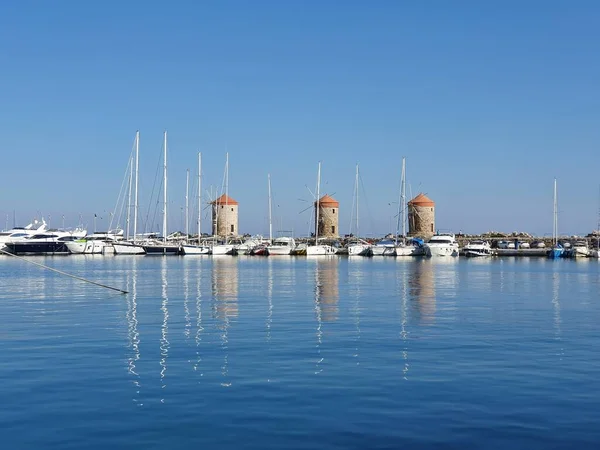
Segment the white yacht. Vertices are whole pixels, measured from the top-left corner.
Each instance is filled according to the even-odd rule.
[[[583,239],[580,239],[575,242],[572,249],[574,256],[581,256],[586,257],[590,255],[590,249],[589,249],[587,241]]]
[[[382,240],[374,244],[371,249],[372,256],[396,256],[396,245],[395,241],[391,240]]]
[[[68,254],[69,251],[65,244],[70,241],[73,241],[81,238],[87,234],[85,229],[78,228],[68,231],[62,230],[50,230],[29,236],[23,239],[6,243],[6,250],[11,253],[18,255],[31,255],[54,254]]]
[[[425,251],[425,255],[430,257],[435,256],[459,256],[459,247],[454,235],[455,234],[436,234],[430,238],[430,240],[424,245]]]
[[[39,234],[45,232],[47,228],[46,222],[42,218],[41,222],[36,219],[31,223],[24,227],[15,227],[9,230],[4,231],[0,232],[0,250],[6,250],[5,246],[8,242],[12,242],[21,240],[31,236],[35,234]]]
[[[465,256],[470,257],[484,257],[492,255],[491,245],[487,241],[479,240],[474,240],[467,243],[463,249]]]
[[[267,247],[267,251],[268,255],[290,255],[295,248],[296,244],[294,238],[290,237],[280,237],[274,239],[273,244]]]
[[[123,238],[123,230],[119,229],[106,232],[97,232],[76,240],[66,242],[65,244],[71,254],[102,254],[109,253],[114,254],[113,244],[117,241]]]
[[[419,238],[414,238],[407,242],[406,240],[398,242],[395,246],[395,256],[421,256],[425,254],[424,247],[424,242]]]
[[[323,244],[317,244],[313,245],[308,245],[306,248],[306,256],[319,256],[334,255],[337,253],[337,249],[331,245]]]

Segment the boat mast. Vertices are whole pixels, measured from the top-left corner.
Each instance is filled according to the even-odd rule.
[[[198,233],[198,244],[200,244],[201,234],[201,211],[202,207],[201,202],[201,183],[202,179],[201,174],[201,152],[199,152],[198,155],[198,211],[197,221]]]
[[[135,182],[134,187],[135,191],[134,198],[134,213],[133,234],[133,240],[135,241],[136,237],[137,227],[138,200],[138,180],[139,158],[139,129],[136,134],[135,167]]]
[[[186,184],[185,205],[185,226],[186,242],[189,236],[189,184],[189,169],[187,169],[186,172]]]
[[[272,208],[271,187],[271,181],[270,174],[268,174],[268,196],[269,216],[269,239],[272,244],[273,239],[272,226]]]
[[[402,234],[404,241],[406,238],[406,221],[407,223],[406,216],[407,211],[406,208],[406,172],[405,159],[403,156],[402,163],[402,175],[401,173],[402,178],[401,195],[400,202],[401,202],[400,206],[402,209]]]
[[[164,141],[163,145],[164,149],[163,162],[163,231],[163,238],[166,244],[167,238],[167,133],[165,130],[164,135]]]
[[[134,161],[133,154],[131,154],[129,164],[129,175],[128,198],[127,212],[126,221],[126,239],[129,240],[130,224],[130,220],[132,204],[131,203],[132,195],[132,191],[133,169]],[[137,140],[137,135],[136,138]]]
[[[359,184],[359,166],[360,165],[356,164],[356,175],[355,184],[356,206],[356,231],[357,239],[359,236]]]
[[[558,226],[557,215],[558,214],[557,209],[557,181],[555,177],[554,180],[554,195],[553,216],[553,242],[555,247],[557,243]]]
[[[317,200],[315,204],[316,212],[315,235],[315,245],[318,245],[318,240],[319,222],[319,218],[320,196],[320,179],[321,167],[321,163],[319,160],[318,166],[318,170],[317,185],[316,194]]]
[[[229,218],[228,209],[228,177],[229,165],[228,152],[226,152],[226,159],[225,180],[225,237],[227,237],[228,232],[229,234],[228,227],[228,216]]]

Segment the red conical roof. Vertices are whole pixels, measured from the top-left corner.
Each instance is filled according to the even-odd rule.
[[[332,197],[326,194],[325,194],[318,202],[320,206],[333,207],[339,207],[339,202]]]
[[[218,198],[214,201],[213,200],[212,204],[223,205],[238,205],[238,202],[226,195],[224,194]]]
[[[408,202],[410,206],[411,205],[418,206],[431,207],[435,206],[435,203],[423,193],[419,193],[415,198]]]

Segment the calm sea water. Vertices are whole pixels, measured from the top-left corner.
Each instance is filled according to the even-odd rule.
[[[600,448],[600,271],[598,261],[551,261],[544,259],[441,260],[380,258],[140,257],[69,256],[33,259],[59,269],[130,291],[124,296],[6,257],[0,258],[0,335],[2,339],[0,436],[3,448],[107,448],[344,449],[415,448]]]

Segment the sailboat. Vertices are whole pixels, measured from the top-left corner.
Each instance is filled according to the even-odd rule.
[[[138,189],[139,149],[139,132],[137,130],[135,140],[135,162],[130,161],[131,167],[130,173],[129,194],[129,205],[131,205],[131,183],[133,168],[135,164],[135,168],[133,208],[128,207],[127,220],[127,233],[126,240],[113,243],[114,254],[142,255],[146,253],[142,245],[136,242],[138,203]],[[133,209],[133,235],[131,241],[129,237],[129,222],[131,209]]]
[[[198,156],[198,191],[197,198],[198,206],[197,225],[198,241],[197,245],[186,244],[182,246],[181,252],[185,255],[206,255],[210,254],[210,247],[207,245],[202,243],[201,236],[202,236],[201,229],[201,219],[202,205],[201,196],[202,178],[201,174],[202,166],[202,155],[199,151]]]
[[[598,229],[596,237],[596,248],[594,249],[590,249],[589,256],[593,258],[597,258],[600,259],[600,206],[599,204],[598,215],[598,223],[597,225]]]
[[[168,234],[167,233],[167,133],[165,130],[164,134],[163,151],[164,151],[163,158],[163,210],[162,239],[142,245],[147,255],[178,255],[180,251],[179,245],[169,243],[167,239]]]
[[[406,164],[404,156],[402,159],[401,182],[400,198],[398,204],[397,224],[395,236],[395,243],[394,248],[396,256],[412,256],[423,255],[424,251],[421,240],[413,240],[409,245],[406,241],[407,206],[406,203]],[[398,242],[398,236],[401,230],[402,241]]]
[[[318,243],[319,227],[319,213],[320,207],[319,203],[320,199],[320,182],[321,166],[321,162],[319,162],[318,167],[317,185],[315,207],[315,245],[308,245],[306,248],[306,256],[316,256],[333,255],[338,251],[332,246]]]
[[[351,243],[347,247],[349,256],[369,256],[371,253],[371,244],[359,238],[359,199],[358,195],[359,185],[359,167],[357,163],[356,168],[354,195],[354,201],[356,213],[356,238],[352,239]],[[352,216],[351,219],[350,234],[352,234],[352,224],[353,220]]]
[[[561,244],[558,243],[558,216],[557,193],[557,181],[555,177],[554,182],[554,196],[553,219],[553,244],[552,248],[548,251],[548,257],[552,259],[556,259],[562,257],[564,253],[564,249]]]

